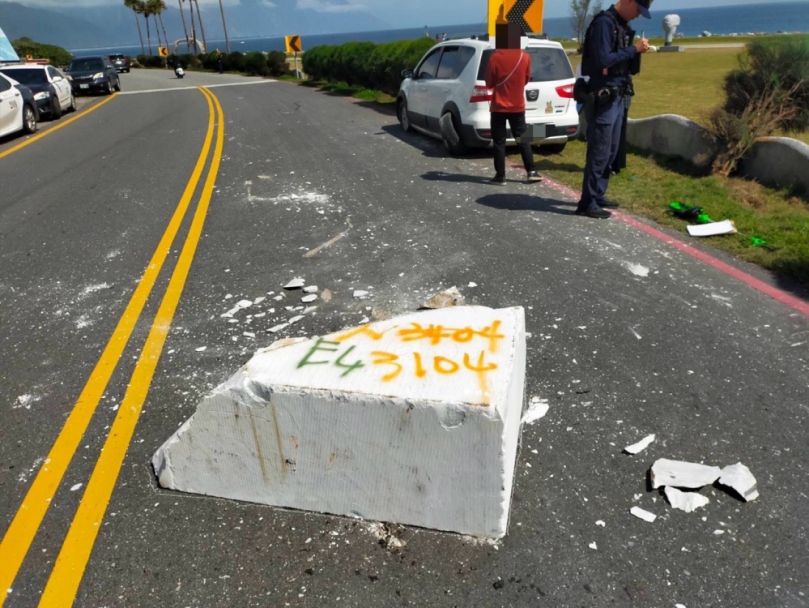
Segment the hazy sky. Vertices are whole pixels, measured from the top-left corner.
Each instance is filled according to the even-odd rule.
[[[361,10],[368,12],[394,27],[405,27],[418,26],[427,23],[448,25],[485,22],[487,11],[487,0],[224,0],[226,5],[248,2],[264,4],[269,11],[275,5],[295,3],[299,8],[308,8],[324,12],[349,12]],[[739,6],[747,4],[771,4],[783,0],[658,0],[652,6],[653,14],[662,16],[676,9],[705,7],[707,3],[713,6]],[[26,6],[48,8],[84,5],[102,5],[121,4],[123,0],[0,0],[0,2],[17,2]],[[569,16],[570,0],[545,0],[545,14],[548,18]],[[198,0],[203,4],[218,4],[218,0]],[[170,9],[177,5],[176,0],[167,0]],[[605,0],[604,5],[610,4],[611,0]]]

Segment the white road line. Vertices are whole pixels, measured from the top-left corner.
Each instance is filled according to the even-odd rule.
[[[279,81],[268,79],[264,80],[239,83],[216,84],[212,85],[201,85],[160,89],[155,89],[139,91],[133,91],[123,92],[118,95],[129,95],[151,93],[169,92],[185,90],[195,90],[198,88],[204,88],[208,89],[213,88],[254,85],[258,84],[275,83]]]

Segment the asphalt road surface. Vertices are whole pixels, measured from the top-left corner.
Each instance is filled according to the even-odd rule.
[[[807,315],[624,221],[595,221],[575,216],[573,198],[547,185],[525,185],[514,168],[504,189],[485,184],[493,169],[487,152],[460,159],[445,157],[439,142],[402,132],[393,116],[358,103],[292,84],[192,73],[180,82],[161,70],[122,74],[123,92],[107,102],[96,97],[72,123],[32,141],[14,137],[1,143],[0,176],[0,544],[0,602],[7,606],[122,606],[660,606],[800,607],[809,605],[809,453],[807,449],[809,320]],[[321,335],[359,322],[414,311],[426,297],[455,284],[472,304],[496,307],[525,306],[529,336],[526,396],[548,399],[549,414],[522,431],[509,533],[497,544],[409,527],[392,530],[404,546],[384,542],[372,523],[159,490],[149,461],[157,448],[193,413],[199,399],[277,337]],[[724,466],[742,461],[757,477],[761,498],[748,504],[714,486],[701,490],[711,503],[692,514],[674,510],[647,483],[647,470],[660,457]],[[272,299],[293,275],[332,292],[333,298],[280,335],[266,330],[299,313]],[[232,323],[219,316],[239,300],[263,297],[250,322]],[[658,439],[639,456],[622,455],[622,448],[653,432]],[[633,505],[658,515],[652,524],[629,515]],[[729,265],[768,281],[764,274],[723,258]],[[357,287],[372,292],[370,300],[353,300]]]

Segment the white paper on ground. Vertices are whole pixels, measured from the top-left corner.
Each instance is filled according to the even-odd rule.
[[[650,445],[655,440],[656,436],[653,434],[649,435],[640,441],[632,445],[625,447],[624,451],[630,454],[634,455],[640,452]]]
[[[732,220],[725,220],[723,221],[700,225],[688,225],[687,229],[690,236],[701,237],[713,236],[718,235],[733,234],[737,232],[734,224]]]

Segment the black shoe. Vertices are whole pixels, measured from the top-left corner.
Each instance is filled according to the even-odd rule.
[[[527,182],[530,183],[537,183],[542,181],[543,177],[536,171],[531,171],[527,173]]]
[[[597,206],[604,208],[617,208],[621,205],[618,202],[610,200],[605,198],[603,201],[597,202]]]
[[[608,211],[605,210],[594,204],[591,204],[591,206],[585,209],[578,209],[575,211],[575,215],[585,216],[596,219],[605,219],[610,218],[612,214]]]
[[[495,175],[494,177],[489,180],[488,181],[489,184],[502,186],[506,184],[505,176]]]

